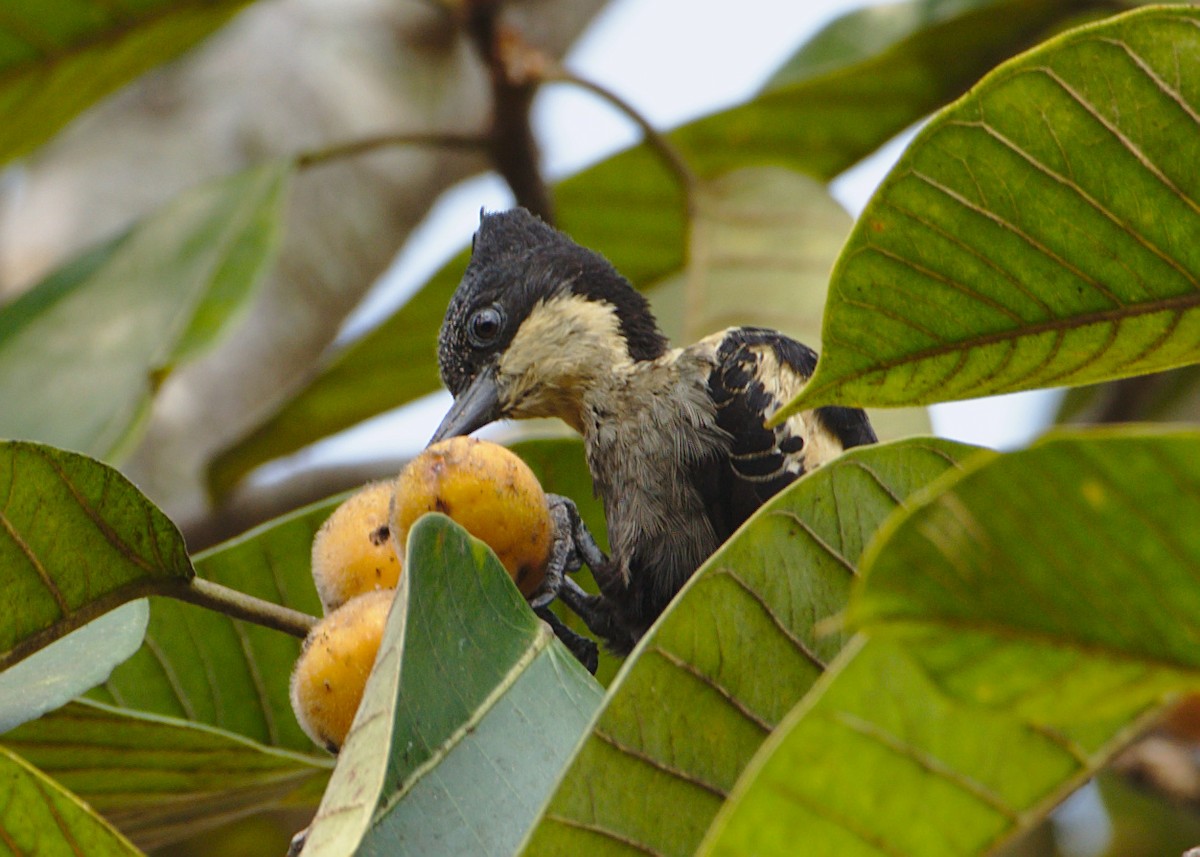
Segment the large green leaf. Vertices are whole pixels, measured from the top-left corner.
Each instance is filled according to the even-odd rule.
[[[793,408],[831,402],[893,406],[931,402],[1061,384],[1087,383],[1175,367],[1200,360],[1196,334],[1200,321],[1200,177],[1194,169],[1200,146],[1200,9],[1159,6],[1072,31],[1001,67],[961,101],[936,117],[912,144],[863,214],[834,274],[824,329],[824,353],[815,377]]]
[[[87,854],[91,857],[136,857],[140,852],[83,803],[15,755],[0,746],[0,854],[16,857],[31,855],[50,857]]]
[[[171,59],[221,26],[250,0],[148,0],[127,4],[77,0],[69,2],[7,4],[0,14],[0,164],[28,152],[47,139],[87,106],[140,74]]]
[[[1200,433],[1099,432],[1054,437],[1018,454],[975,459],[889,521],[863,557],[865,580],[852,601],[850,618],[870,635],[848,651],[763,748],[714,826],[703,854],[792,854],[797,835],[812,855],[983,855],[1037,821],[1096,769],[1175,691],[1200,687],[1200,584],[1200,534],[1192,524],[1200,515]]]
[[[523,853],[530,854],[619,854],[630,853],[691,854],[745,765],[771,731],[815,681],[843,644],[843,634],[818,635],[815,625],[844,609],[863,546],[903,499],[974,452],[975,448],[935,439],[918,439],[854,450],[800,481],[767,504],[705,564],[641,643],[611,689],[604,706],[544,812]]]
[[[442,515],[428,515],[410,531],[405,568],[373,673],[328,789],[309,832],[303,855],[387,854],[509,855],[534,817],[601,698],[601,688],[532,613],[490,550]]]
[[[1200,530],[1190,524],[1200,519],[1200,434],[1194,431],[1098,429],[1052,436],[1028,450],[1003,456],[913,510],[906,520],[894,521],[892,539],[869,559],[869,584],[851,611],[854,621],[869,630],[878,622],[901,623],[908,617],[939,625],[981,621],[1034,638],[1045,635],[1048,643],[1063,637],[1102,651],[1182,669],[1199,668],[1200,590],[1192,575],[1200,565]],[[918,567],[923,573],[915,577],[903,570]]]
[[[331,763],[324,751],[315,749],[294,718],[288,696],[289,675],[302,645],[297,638],[179,601],[154,598],[144,645],[89,695],[101,706],[57,711],[4,737],[34,764],[59,777],[93,805],[99,807],[129,835],[146,847],[169,843],[253,811],[276,807],[283,803],[317,803]],[[288,515],[195,557],[195,567],[203,578],[309,614],[321,612],[308,565],[312,536],[340,498],[334,498]],[[73,759],[105,759],[143,753],[142,761],[107,769],[102,777],[95,774],[100,764],[84,763],[75,768]],[[195,765],[178,765],[170,777],[157,769],[183,758],[196,760]],[[98,726],[76,735],[74,724],[81,718]],[[227,773],[224,792],[213,771]]]
[[[315,804],[327,779],[332,762],[324,755],[305,755],[267,747],[226,732],[169,718],[140,714],[81,699],[1,737],[2,742],[85,800],[142,847],[150,850],[266,808],[297,804]]]
[[[251,169],[187,192],[116,240],[79,258],[0,310],[0,399],[8,404],[0,412],[0,436],[43,441],[101,457],[111,456],[130,441],[157,387],[171,367],[210,343],[241,309],[273,259],[290,167],[276,163]]]
[[[17,441],[0,443],[0,497],[5,498],[0,513],[0,591],[4,591],[7,608],[0,613],[0,671],[120,604],[187,582],[194,573],[178,529],[117,471],[91,459],[38,444]]]
[[[906,127],[962,91],[998,61],[1023,48],[1064,18],[1107,4],[1072,0],[916,0],[884,9],[859,11],[837,22],[794,57],[760,95],[749,102],[684,125],[668,136],[699,175],[711,179],[740,167],[773,164],[830,179]],[[214,460],[209,477],[214,493],[221,496],[255,466],[438,389],[435,350],[436,331],[466,262],[465,251],[442,268],[407,304],[362,338],[330,358],[311,382],[253,432]],[[687,257],[688,209],[683,190],[649,145],[642,143],[556,185],[555,192],[560,225],[579,242],[600,251],[637,286],[645,287],[681,270]]]

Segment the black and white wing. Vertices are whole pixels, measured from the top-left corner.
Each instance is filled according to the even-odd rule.
[[[796,414],[773,429],[764,424],[804,386],[815,368],[817,356],[812,349],[775,331],[761,328],[732,328],[705,340],[715,346],[715,365],[708,378],[709,393],[716,406],[717,424],[731,438],[727,465],[714,461],[716,471],[701,478],[700,490],[708,495],[706,504],[719,538],[725,538],[764,502],[793,481],[850,448],[877,440],[864,411],[855,408],[825,407]]]

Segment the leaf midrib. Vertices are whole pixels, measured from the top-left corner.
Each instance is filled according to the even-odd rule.
[[[510,667],[504,676],[463,722],[432,751],[429,757],[412,771],[389,797],[378,806],[371,819],[372,825],[384,816],[412,790],[425,776],[442,762],[464,738],[473,732],[492,709],[517,683],[536,659],[547,649],[555,638],[548,625],[538,621],[537,632],[530,640],[530,645]]]
[[[1200,307],[1200,292],[1196,292],[1063,317],[1023,325],[1017,328],[947,342],[876,363],[867,368],[839,376],[836,380],[806,389],[795,405],[787,413],[813,406],[823,393],[853,381],[887,372],[900,367],[956,353],[998,344],[1017,342],[1024,338],[1032,338],[1046,333],[1067,332],[1105,323],[1118,323],[1164,312],[1184,312]],[[1144,354],[1131,358],[1130,363],[1144,358]]]

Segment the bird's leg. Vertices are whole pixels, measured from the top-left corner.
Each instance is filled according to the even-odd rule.
[[[544,581],[528,600],[534,610],[548,622],[562,641],[587,665],[586,652],[579,641],[591,644],[591,652],[595,652],[594,644],[567,628],[555,617],[551,621],[548,606],[557,597],[582,619],[592,633],[603,638],[615,651],[627,652],[637,640],[618,619],[613,604],[626,585],[614,572],[614,565],[598,546],[594,538],[583,522],[573,501],[559,495],[548,495],[548,503],[554,526],[554,535]],[[588,565],[601,591],[599,595],[589,594],[567,575],[578,570],[584,562]]]
[[[535,608],[535,613],[550,626],[557,637],[591,674],[595,674],[598,664],[598,646],[594,641],[577,633],[570,628],[547,606]]]
[[[574,565],[567,570],[571,572],[578,570],[581,562],[588,566],[601,592],[609,598],[624,590],[626,584],[615,572],[615,566],[599,547],[594,537],[582,519],[574,502],[568,497],[551,494],[547,498],[555,524],[556,538],[562,533],[569,534]]]
[[[559,594],[560,600],[583,620],[591,632],[604,639],[610,649],[619,654],[627,654],[637,642],[638,635],[634,634],[618,619],[611,600],[602,595],[591,594],[582,589],[573,579],[565,578]]]
[[[562,588],[565,574],[576,572],[581,566],[582,560],[575,541],[573,521],[571,513],[574,512],[574,520],[579,519],[573,503],[569,499],[555,495],[549,495],[548,499],[553,528],[552,542],[544,579],[538,588],[528,599],[535,611],[547,605],[555,599]]]

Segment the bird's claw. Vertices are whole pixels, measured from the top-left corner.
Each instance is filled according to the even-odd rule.
[[[558,638],[593,676],[598,668],[598,646],[596,642],[576,632],[567,626],[549,607],[534,608],[536,615],[548,624]]]
[[[578,514],[572,501],[559,495],[548,495],[548,502],[553,528],[552,542],[543,581],[529,598],[530,605],[536,610],[550,604],[558,595],[562,588],[565,575],[576,571],[581,567],[582,561],[576,545],[575,524]]]
[[[590,629],[592,623],[590,619],[595,610],[594,603],[598,597],[590,595],[566,575],[574,573],[586,562],[595,574],[597,570],[607,566],[608,561],[583,522],[573,501],[566,497],[550,494],[547,499],[553,525],[552,543],[543,582],[528,599],[536,613],[548,623],[559,638],[590,672],[594,673],[598,662],[598,647],[594,641],[571,630],[548,608],[551,603],[560,598],[567,607],[582,617]]]

